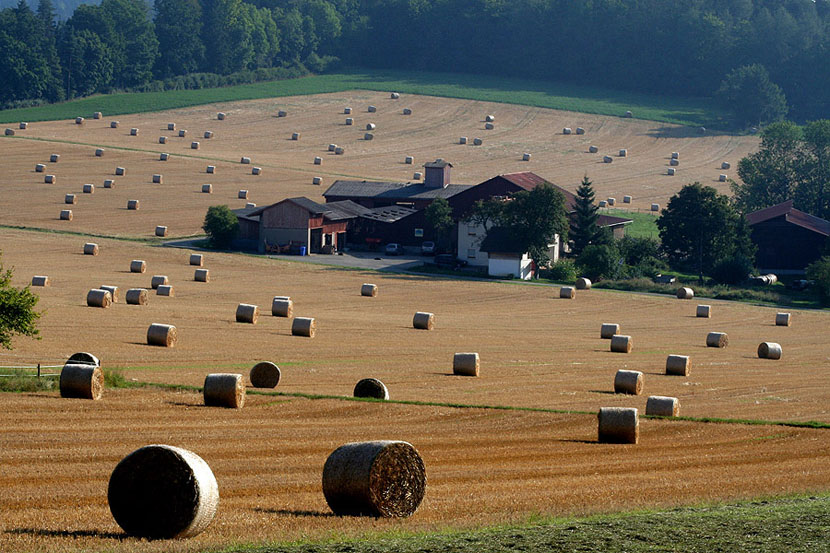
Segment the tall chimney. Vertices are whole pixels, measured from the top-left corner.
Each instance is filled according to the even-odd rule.
[[[450,183],[450,170],[453,165],[438,157],[434,162],[429,162],[424,165],[425,169],[425,173],[424,186],[427,188],[446,188]]]

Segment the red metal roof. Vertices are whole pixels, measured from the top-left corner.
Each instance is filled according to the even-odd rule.
[[[552,183],[532,172],[519,172],[515,173],[501,175],[502,178],[523,189],[529,191],[541,184],[548,184],[563,194],[568,211],[572,211],[575,209],[576,197],[573,193],[559,186]]]
[[[826,236],[830,236],[830,222],[803,212],[793,207],[793,200],[788,200],[783,203],[756,211],[745,216],[750,226],[766,221],[783,216],[785,221],[819,234]]]

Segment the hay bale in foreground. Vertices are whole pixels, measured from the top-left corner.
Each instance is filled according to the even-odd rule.
[[[479,376],[480,363],[479,354],[476,352],[464,352],[460,353],[455,353],[453,359],[453,375],[472,376]]]
[[[610,352],[626,353],[630,353],[633,346],[633,342],[631,336],[625,335],[615,335],[611,337]]]
[[[385,400],[389,400],[389,393],[387,388],[383,382],[374,378],[365,378],[357,382],[353,391],[353,397],[362,398],[369,398]]]
[[[104,388],[104,376],[100,367],[92,364],[78,363],[66,363],[61,371],[59,384],[60,392],[60,396],[64,398],[75,398],[97,400],[101,399]]]
[[[486,123],[485,126],[485,130],[493,130],[494,128],[494,124],[492,123]]]
[[[140,538],[155,539],[187,538],[199,534],[210,524],[216,512],[219,500],[218,484],[210,468],[202,458],[190,451],[166,445],[155,444],[143,447],[133,452],[120,461],[110,476],[107,497],[111,513],[118,524],[127,534]]]
[[[175,297],[174,289],[172,285],[160,285],[157,289],[157,296]]]
[[[312,338],[316,336],[316,320],[313,318],[297,317],[292,321],[291,334],[295,336],[300,336]]]
[[[246,394],[245,386],[242,374],[218,373],[206,375],[203,388],[204,405],[211,406],[231,408],[242,408],[245,402]]]
[[[318,156],[316,156],[313,161],[314,165],[321,165],[322,163],[322,158]]]
[[[368,283],[364,283],[361,287],[361,296],[370,297],[376,297],[378,289],[377,285]]]
[[[364,140],[369,141],[373,140],[374,136],[372,133],[368,133],[368,132],[364,134]]]
[[[345,121],[345,125],[350,126],[354,125],[353,124],[354,120],[353,118],[346,118]]]
[[[706,342],[707,347],[723,348],[728,345],[728,337],[726,333],[716,332],[711,332],[707,335]]]
[[[34,275],[31,282],[31,286],[36,287],[46,287],[50,286],[49,276],[43,275]]]
[[[254,324],[256,324],[259,315],[258,306],[250,304],[239,303],[237,308],[235,318],[236,316],[236,322]]]
[[[275,388],[279,383],[281,376],[281,372],[279,368],[276,364],[269,362],[258,362],[250,371],[249,376],[252,386],[259,388]]]
[[[154,275],[151,280],[151,285],[152,289],[156,289],[162,285],[167,285],[169,282],[167,275]]]
[[[615,393],[618,393],[634,395],[641,395],[643,384],[643,373],[639,371],[623,370],[618,370],[615,376],[614,383],[614,389]]]
[[[168,139],[167,138],[166,136],[160,136],[158,139],[158,143],[161,144],[166,144]]]
[[[119,303],[119,290],[118,286],[102,285],[99,287],[101,290],[105,290],[109,292],[111,297],[112,303]]]
[[[686,287],[682,287],[677,290],[676,295],[677,299],[692,299],[694,296],[694,292],[692,288]]]
[[[155,236],[158,237],[166,237],[167,235],[168,227],[166,226],[156,226],[155,231]]]
[[[350,107],[345,107],[343,113],[348,115],[352,113],[352,108]]]
[[[61,221],[62,220],[72,221],[73,217],[73,213],[72,210],[62,210],[61,209],[59,217]]]
[[[174,347],[177,341],[177,330],[175,326],[156,323],[152,323],[148,329],[147,334],[147,339],[148,345],[153,345],[165,347]]]
[[[87,298],[87,305],[91,307],[108,308],[112,302],[112,299],[109,291],[101,289],[92,289],[88,291]]]
[[[728,178],[728,175],[724,174],[720,174],[718,180],[720,182],[726,182]]]
[[[416,312],[413,318],[413,327],[416,329],[432,330],[434,326],[434,314],[429,312]]]
[[[199,282],[203,282],[207,283],[210,279],[209,274],[209,269],[196,269],[194,273],[194,281]]]
[[[701,318],[711,318],[711,305],[701,305],[703,304],[697,306],[696,311],[696,317]]]
[[[620,329],[620,325],[613,323],[602,323],[601,328],[601,339],[612,339],[614,335],[618,334]]]
[[[344,444],[329,455],[323,468],[322,483],[325,500],[336,515],[363,515],[379,517],[407,517],[415,512],[423,499],[426,488],[426,473],[423,460],[411,444],[401,441],[375,441]]]
[[[652,416],[675,417],[679,415],[680,405],[678,398],[663,396],[651,396],[647,399],[646,410],[646,415]]]
[[[576,280],[575,286],[577,290],[587,290],[591,289],[592,285],[591,280],[585,277],[581,277]]]
[[[275,296],[272,301],[272,316],[285,317],[292,317],[293,313],[293,302],[289,296]]]
[[[782,354],[782,349],[780,344],[771,342],[764,342],[759,345],[757,352],[759,358],[764,359],[768,359],[777,360],[781,358]]]
[[[76,352],[70,356],[67,360],[65,364],[77,364],[97,366],[100,367],[101,365],[99,358],[91,353],[85,352]]]
[[[5,130],[4,132],[5,136],[15,136],[15,130],[11,128],[5,128]]]
[[[135,273],[144,273],[146,269],[146,262],[142,260],[132,260],[130,264],[130,272]]]
[[[665,374],[669,375],[688,376],[691,368],[690,360],[689,356],[671,354],[667,357],[665,370]]]
[[[598,441],[601,443],[624,443],[637,444],[639,440],[639,420],[637,408],[607,407],[601,407],[598,414]]]
[[[560,292],[559,297],[566,299],[571,299],[575,298],[576,292],[574,287],[565,286],[560,288]]]
[[[125,300],[128,305],[146,305],[148,300],[148,293],[146,289],[140,288],[134,288],[128,290],[125,295]]]
[[[277,116],[278,114],[278,117],[282,118],[287,116],[287,112],[284,110],[279,110]]]
[[[791,322],[791,313],[780,312],[776,314],[775,323],[776,326],[790,326]]]

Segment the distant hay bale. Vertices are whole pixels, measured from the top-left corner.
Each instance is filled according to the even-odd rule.
[[[19,129],[22,130],[26,130],[28,127],[29,123],[27,122],[20,122],[19,125]]]
[[[623,198],[623,203],[628,204],[632,203],[632,196],[630,195],[625,195]]]
[[[83,250],[84,255],[88,255],[97,256],[99,252],[99,248],[98,244],[94,243],[85,243]]]
[[[585,277],[581,277],[576,280],[575,286],[577,290],[587,290],[591,289],[592,285],[591,280]]]
[[[392,92],[390,96],[391,99],[399,99],[400,95],[400,94],[396,92]]]
[[[72,210],[61,210],[60,215],[60,220],[63,220],[72,221],[73,217],[73,215]]]
[[[667,175],[672,176],[674,176],[676,173],[676,169],[672,167],[669,167],[667,170]]]
[[[66,194],[65,197],[65,204],[75,204],[76,202],[76,195],[74,194]]]
[[[719,182],[726,182],[728,177],[726,174],[720,174],[719,177]]]
[[[614,197],[610,197],[606,199],[608,206],[614,206],[616,202],[616,200]]]
[[[373,140],[374,136],[372,133],[365,133],[364,136],[364,140],[369,141]]]
[[[194,141],[192,142],[191,143],[191,149],[196,150],[200,149],[200,142],[198,141]]]
[[[791,313],[780,312],[776,314],[775,323],[776,326],[790,326],[791,322]]]
[[[414,157],[412,156],[405,156],[405,164],[410,164],[410,165],[414,163]]]
[[[209,174],[215,174],[216,172],[216,167],[212,165],[208,165],[206,169],[206,172]]]
[[[211,194],[213,190],[212,184],[203,184],[201,187],[201,192],[204,193]]]
[[[102,285],[98,288],[105,290],[109,292],[111,297],[112,303],[119,303],[119,290],[118,286]]]
[[[467,138],[466,136],[463,136],[459,138],[459,144],[467,144],[468,139]]]
[[[140,206],[140,204],[139,200],[128,200],[127,205],[127,209],[130,210],[139,210]]]
[[[88,194],[93,194],[95,190],[94,185],[92,184],[84,184],[82,189],[83,193]]]
[[[106,189],[110,189],[114,188],[116,182],[112,179],[105,179],[104,182],[104,188]]]
[[[55,175],[47,174],[44,178],[44,183],[51,184],[57,183],[56,182],[56,177]]]
[[[620,149],[619,152],[619,157],[627,157],[627,149]]]
[[[682,287],[677,290],[676,295],[677,299],[692,299],[694,296],[694,290],[688,287]]]
[[[345,107],[343,113],[348,115],[352,113],[352,108],[350,107]]]
[[[603,162],[609,164],[613,162],[613,158],[611,156],[605,155],[603,158]]]
[[[34,275],[31,282],[31,286],[38,287],[46,287],[50,286],[49,276],[43,275]]]
[[[158,139],[158,143],[161,144],[166,144],[168,139],[167,138],[166,136],[160,136]]]
[[[117,176],[125,176],[126,174],[126,169],[123,167],[116,167],[115,174]]]
[[[80,363],[68,363],[63,366],[60,375],[60,383],[59,381],[60,395],[63,398],[74,398],[96,400],[101,399],[105,386],[103,373],[100,367],[96,365]]]
[[[782,349],[780,344],[772,342],[762,342],[758,347],[757,353],[759,358],[763,359],[767,359],[776,360],[780,359],[782,355]]]
[[[298,132],[293,132],[291,138],[291,140],[296,141],[298,141],[300,137],[300,133]]]
[[[178,137],[186,137],[187,133],[187,131],[188,130],[182,129],[178,131]]]
[[[119,462],[110,476],[107,497],[111,512],[118,525],[129,535],[140,538],[158,539],[189,538],[202,532],[214,518],[219,500],[219,492],[216,480],[207,463],[195,453],[176,447],[154,444],[135,450]]]
[[[383,382],[374,378],[365,378],[357,382],[353,391],[353,397],[360,398],[369,398],[385,400],[389,400],[389,393],[387,388]]]
[[[473,144],[477,146],[484,144],[481,138],[474,138],[473,140]]]
[[[84,123],[85,119],[82,117],[76,117],[75,120],[75,124],[77,125],[81,125]]]
[[[249,376],[252,386],[258,388],[275,388],[279,383],[281,376],[281,372],[279,368],[276,364],[269,362],[258,362],[250,371]]]
[[[680,404],[678,398],[663,396],[651,396],[647,399],[646,410],[646,415],[653,416],[674,417],[679,416],[680,410]]]
[[[238,199],[248,199],[248,190],[239,190],[238,193]]]
[[[100,367],[101,365],[100,359],[96,356],[90,353],[86,352],[76,352],[71,355],[64,364],[76,364],[96,366]]]
[[[251,163],[251,159],[249,157],[243,156],[240,161],[241,164],[249,164]]]
[[[598,147],[594,145],[590,145],[588,149],[590,153],[597,153],[598,151]]]
[[[522,160],[525,161],[530,161],[531,159],[531,154],[529,153],[523,153],[522,156]]]
[[[130,273],[144,273],[146,270],[146,262],[142,260],[132,260],[130,264]]]
[[[345,151],[344,147],[341,147],[339,146],[335,148],[335,154],[338,155],[343,155]]]
[[[568,135],[572,134],[572,129],[568,127],[564,127],[562,133],[564,135]]]
[[[157,295],[160,296],[171,297],[175,297],[174,289],[172,285],[160,285],[157,289]]]
[[[202,268],[200,269],[196,269],[194,273],[194,281],[199,282],[204,282],[206,283],[210,281],[209,274],[209,270]]]
[[[191,254],[189,257],[189,265],[201,267],[203,264],[204,257],[203,254]]]
[[[410,115],[412,114],[412,110],[409,108],[405,108],[402,110],[402,114],[405,115]]]
[[[725,161],[721,163],[721,169],[723,170],[727,170],[731,168],[731,164],[728,162]]]
[[[620,329],[620,325],[613,323],[602,323],[601,328],[601,339],[612,339],[614,335],[618,334]]]
[[[643,373],[639,371],[625,370],[617,370],[614,381],[614,389],[615,393],[618,393],[634,395],[640,395],[643,387]]]
[[[615,335],[611,337],[610,352],[625,353],[630,353],[633,346],[633,342],[631,336],[625,335]]]
[[[679,152],[672,152],[671,155],[671,159],[678,160],[679,158]]]
[[[485,123],[485,130],[493,130],[494,128],[494,124],[492,123]]]
[[[102,119],[102,112],[96,112],[93,114],[93,118],[97,120]]]
[[[696,311],[696,317],[701,318],[711,318],[711,305],[701,305],[703,304],[697,306]]]
[[[418,181],[422,180],[423,176],[423,173],[421,172],[414,172],[413,175],[413,180]]]
[[[169,278],[165,275],[154,275],[151,279],[151,288],[155,290],[160,286],[169,284]]]
[[[346,118],[345,121],[345,125],[350,126],[354,125],[353,124],[354,120],[353,118]]]
[[[36,163],[35,170],[36,172],[41,173],[45,171],[45,165],[43,164],[38,163],[37,165]]]
[[[149,296],[147,290],[142,288],[134,288],[128,290],[125,295],[125,300],[127,304],[132,305],[146,305],[148,301]]]
[[[258,306],[250,304],[239,303],[237,307],[236,312],[236,322],[252,324],[256,324],[258,319],[259,313]]]
[[[167,235],[168,227],[166,226],[156,226],[155,231],[155,236],[160,237],[166,237]]]
[[[726,347],[728,344],[728,337],[726,333],[716,332],[711,332],[707,335],[706,342],[707,347],[722,348]]]
[[[639,440],[639,423],[638,410],[635,408],[611,407],[601,407],[598,414],[598,441],[601,443],[622,443],[637,444]]]
[[[677,159],[671,159],[670,162],[670,166],[679,166],[679,160]]]
[[[168,131],[175,131],[176,129],[176,123],[168,123],[167,128]]]
[[[112,302],[111,295],[109,291],[101,289],[92,289],[88,291],[87,298],[87,306],[91,307],[108,308]]]
[[[605,200],[600,200],[598,203],[598,207],[602,208],[607,207],[607,201]]]
[[[313,161],[314,165],[321,165],[322,163],[322,158],[318,156],[316,156]]]
[[[322,178],[318,176],[319,177],[313,177],[312,180],[312,184],[316,185],[320,185],[322,182]]]
[[[169,158],[169,154],[167,153],[160,153],[159,159],[161,160],[159,161],[168,161]]]
[[[291,318],[293,314],[293,302],[289,296],[275,296],[272,301],[272,316]]]
[[[422,458],[411,444],[401,441],[374,441],[343,444],[328,456],[323,469],[322,485],[325,498],[332,511],[338,516],[359,515],[379,517],[407,517],[415,512],[423,499],[426,487],[426,473]]]
[[[653,212],[657,212],[661,209],[660,208],[659,204],[655,203],[652,203],[650,209]]]
[[[137,136],[139,133],[139,129],[137,128],[131,128],[130,133],[131,136]]]
[[[559,297],[565,299],[571,299],[575,298],[576,292],[575,287],[564,286],[560,288]]]
[[[212,139],[214,135],[214,132],[212,131],[205,131],[203,135],[203,138],[206,139]]]
[[[147,334],[147,339],[148,345],[153,345],[165,347],[175,347],[177,340],[177,330],[175,326],[156,323],[152,323],[148,329]]]
[[[487,122],[494,122],[495,120],[495,116],[491,114],[490,115],[486,115],[485,120]]]
[[[15,134],[15,130],[10,128],[5,128],[4,134],[7,136],[14,136]]]
[[[371,113],[375,113],[377,110],[375,106],[371,105],[369,105],[367,109],[367,112]]]
[[[361,287],[361,296],[370,297],[376,297],[377,295],[378,289],[377,285],[369,283],[364,283]]]
[[[432,330],[434,326],[434,314],[429,312],[416,312],[413,318],[413,327],[416,329]]]
[[[464,352],[460,353],[455,353],[453,359],[453,375],[470,376],[479,377],[480,363],[479,354],[476,352]]]
[[[632,118],[633,116],[632,112],[630,111],[626,111],[624,117],[627,118]]]
[[[291,330],[291,334],[295,336],[300,336],[312,338],[316,335],[317,324],[315,318],[297,317],[293,319]]]
[[[263,170],[259,167],[255,167],[257,166],[253,167],[252,166],[251,174],[254,175],[261,175],[262,171]]]
[[[227,115],[223,112],[218,112],[217,115],[217,119],[220,120],[225,120],[226,116]]]
[[[279,110],[278,113],[278,117],[283,118],[287,116],[287,112],[284,110]]]
[[[329,152],[333,152],[336,150],[337,146],[337,145],[332,143],[328,145],[328,150]]]
[[[152,182],[155,184],[162,184],[163,182],[163,175],[159,174],[154,174],[152,177]]]
[[[366,130],[375,130],[376,128],[376,124],[372,123],[367,123],[366,126]]]
[[[665,370],[665,374],[669,375],[688,376],[690,372],[691,365],[689,356],[671,354],[667,357]]]
[[[585,129],[581,127],[577,127],[576,130],[576,134],[579,135],[584,135],[585,133]]]
[[[246,394],[245,386],[242,374],[218,373],[206,375],[203,387],[204,406],[210,406],[230,408],[242,408],[245,402]]]

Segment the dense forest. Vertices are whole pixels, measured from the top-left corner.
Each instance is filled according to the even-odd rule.
[[[244,79],[274,78],[273,68],[320,71],[337,61],[353,66],[517,76],[668,95],[714,97],[728,76],[767,80],[781,88],[789,106],[789,118],[802,121],[824,117],[830,105],[830,0],[647,0],[157,0],[151,5],[143,0],[107,0],[78,6],[68,19],[58,21],[54,0],[40,0],[33,10],[24,0],[0,13],[0,103],[7,105],[39,99],[49,101],[121,89],[194,87],[228,83],[221,76],[245,74]]]

